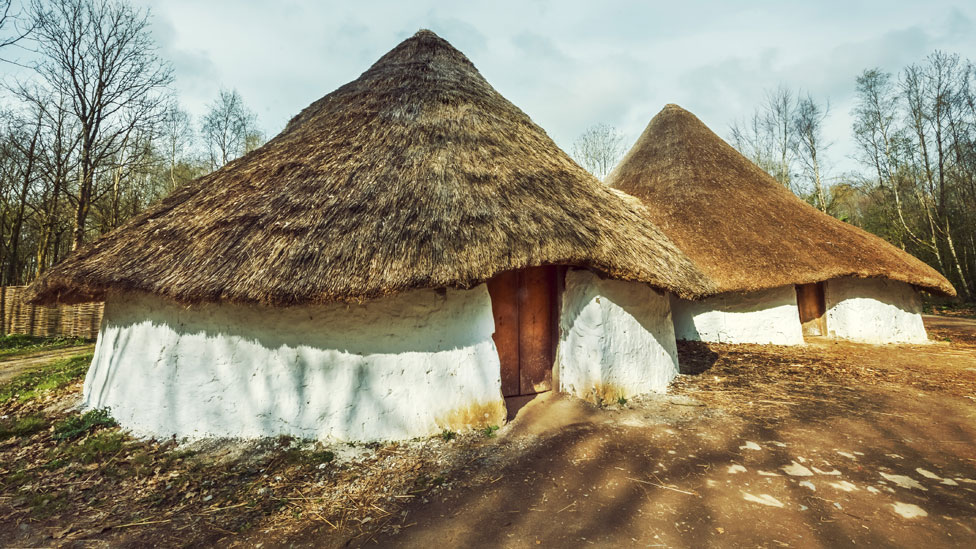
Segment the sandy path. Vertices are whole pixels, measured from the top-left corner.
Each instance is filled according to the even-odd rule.
[[[44,365],[53,361],[81,354],[92,352],[95,345],[84,345],[49,351],[44,351],[24,356],[22,355],[14,357],[0,358],[0,384],[6,383],[21,373],[32,368]]]
[[[671,395],[632,403],[622,409],[601,410],[556,396],[530,405],[502,433],[498,451],[508,457],[495,464],[491,482],[465,486],[466,469],[445,473],[459,484],[441,496],[413,505],[405,521],[410,527],[372,539],[381,546],[428,547],[433,545],[522,547],[649,546],[682,547],[723,546],[824,547],[859,545],[908,547],[976,545],[976,348],[960,337],[976,325],[969,319],[925,318],[930,330],[953,341],[911,346],[874,346],[826,342],[801,349],[769,346],[684,345],[681,358],[693,373],[680,377]],[[526,450],[525,437],[534,437]]]

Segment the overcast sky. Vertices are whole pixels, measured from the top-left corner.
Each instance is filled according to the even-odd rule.
[[[137,0],[152,9],[156,39],[175,69],[175,84],[185,108],[199,118],[220,87],[237,88],[270,137],[280,131],[289,118],[316,99],[358,76],[384,53],[421,28],[430,28],[465,53],[499,92],[530,115],[567,151],[581,131],[598,122],[611,123],[624,133],[629,147],[653,115],[672,101],[690,110],[725,138],[731,122],[752,112],[765,90],[781,84],[805,90],[832,103],[827,136],[836,143],[830,152],[837,172],[850,167],[850,112],[855,77],[862,69],[877,66],[894,72],[939,48],[976,60],[976,2],[890,1],[624,2],[563,1],[467,2],[419,1],[402,2],[282,0]]]

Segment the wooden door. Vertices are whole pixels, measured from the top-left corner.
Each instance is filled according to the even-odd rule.
[[[824,282],[800,285],[796,285],[797,302],[803,335],[808,336],[827,336],[825,310]]]
[[[519,282],[519,271],[508,271],[496,276],[487,283],[491,299],[495,325],[495,330],[493,338],[500,357],[502,391],[504,396],[520,395],[519,352],[520,343],[518,298]]]
[[[530,395],[550,390],[552,386],[552,371],[557,330],[558,307],[557,268],[546,266],[502,273],[488,282],[495,322],[495,331],[493,338],[498,349],[501,366],[502,391],[504,396]]]

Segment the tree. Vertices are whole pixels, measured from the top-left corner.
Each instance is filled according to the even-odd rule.
[[[165,192],[171,192],[191,179],[195,174],[187,168],[192,154],[195,133],[190,115],[179,107],[177,101],[172,101],[165,110],[161,125],[161,152],[166,161],[168,183]]]
[[[103,164],[117,156],[133,133],[157,120],[164,100],[164,89],[172,80],[171,67],[157,56],[150,30],[148,12],[114,0],[33,0],[32,9],[41,60],[35,68],[52,92],[68,97],[72,113],[78,122],[80,136],[78,189],[72,198],[75,204],[72,250],[84,244],[87,219],[92,203],[98,196],[97,173]]]
[[[775,158],[772,135],[768,132],[764,113],[758,108],[748,119],[741,122],[734,122],[730,127],[731,143],[737,150],[772,176],[776,172]]]
[[[590,127],[581,134],[573,143],[572,152],[574,159],[582,166],[602,181],[616,165],[625,152],[623,144],[623,136],[614,127],[604,123],[600,123]]]
[[[64,95],[53,98],[40,98],[36,104],[45,106],[45,131],[42,136],[39,162],[41,166],[41,184],[34,210],[37,218],[38,232],[36,255],[36,275],[41,274],[46,268],[60,259],[64,237],[70,229],[64,219],[71,214],[65,211],[64,196],[75,167],[76,154],[80,133],[72,123],[72,117]]]
[[[955,284],[962,295],[972,296],[976,273],[976,207],[976,168],[973,145],[976,140],[976,111],[971,94],[973,77],[971,62],[963,62],[958,56],[936,51],[919,64],[909,65],[896,77],[876,69],[865,70],[857,79],[857,101],[854,111],[854,135],[862,160],[870,166],[877,190],[875,204],[881,215],[868,215],[872,222],[865,226],[873,232],[889,235],[899,245],[931,263]]]
[[[17,279],[17,271],[21,264],[20,245],[28,204],[29,193],[37,176],[37,150],[43,122],[43,113],[39,110],[26,119],[13,117],[13,126],[7,133],[11,150],[16,154],[18,168],[15,172],[15,202],[13,208],[9,241],[4,247],[8,267],[2,275],[2,285],[6,285]]]
[[[812,186],[816,205],[822,212],[828,212],[827,190],[822,175],[822,154],[827,147],[823,140],[822,133],[823,124],[829,112],[829,105],[821,106],[809,94],[797,101],[792,124],[794,154],[803,166],[804,171]]]
[[[221,89],[217,98],[211,105],[202,123],[202,135],[209,155],[212,171],[258,147],[264,138],[258,128],[256,114],[246,107],[240,94],[235,90],[225,90]]]
[[[33,29],[33,26],[28,25],[26,29],[22,27],[18,13],[12,13],[13,0],[0,0],[0,50],[16,44],[29,35]],[[0,61],[10,61],[0,57]]]
[[[765,98],[746,122],[734,122],[730,128],[732,144],[745,156],[752,160],[786,187],[796,192],[792,179],[792,172],[795,150],[795,120],[797,105],[796,95],[787,88],[781,86],[772,91],[767,91]]]

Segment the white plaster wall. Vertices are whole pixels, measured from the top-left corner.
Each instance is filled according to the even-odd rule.
[[[865,279],[843,278],[826,281],[825,291],[827,331],[830,337],[872,344],[895,343],[926,343],[928,339],[921,317],[922,304],[919,295],[909,284],[880,278]]]
[[[677,353],[667,297],[642,284],[602,279],[587,270],[571,270],[567,274],[560,318],[560,338],[557,355],[559,389],[587,400],[627,397],[647,392],[664,392],[670,382],[678,373]]]
[[[758,292],[721,294],[697,301],[685,300],[671,295],[671,307],[676,338],[681,340],[732,343],[772,344],[783,345],[803,345],[802,328],[797,307],[795,287],[791,285],[778,287]]]
[[[489,295],[484,284],[470,291],[417,291],[356,306],[341,305],[283,308],[214,304],[189,307],[148,295],[115,295],[107,300],[101,332],[84,386],[84,404],[89,407],[109,407],[120,424],[139,435],[163,437],[259,437],[285,434],[306,438],[350,440],[403,439],[437,432],[465,421],[497,423],[504,420],[498,353],[491,338],[494,326]]]

